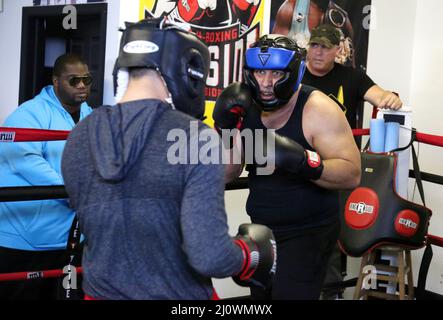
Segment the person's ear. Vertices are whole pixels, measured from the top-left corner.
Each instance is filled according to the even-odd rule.
[[[52,82],[54,87],[58,87],[59,83],[59,81],[58,77],[54,76],[52,78]]]

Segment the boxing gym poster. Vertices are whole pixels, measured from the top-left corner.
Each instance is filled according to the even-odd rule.
[[[371,0],[272,0],[271,5],[270,29],[268,33],[275,33],[284,34],[296,41],[299,46],[303,48],[307,47],[310,36],[310,31],[314,28],[322,24],[330,24],[336,27],[340,31],[341,35],[340,49],[335,62],[345,65],[366,70],[371,11]],[[361,127],[363,120],[363,102],[356,106],[357,112],[357,127]],[[335,97],[340,103],[345,104],[346,98],[344,95],[344,90],[341,85]]]
[[[340,51],[336,62],[366,70],[371,8],[371,0],[272,0],[271,4],[270,33],[277,33],[284,34],[295,40],[300,47],[306,48],[310,35],[310,31],[317,26],[323,24],[331,24],[337,28],[341,33],[342,38]]]
[[[206,109],[205,114],[206,118],[205,123],[211,126],[213,125],[212,113],[215,101],[221,91],[231,83],[242,80],[243,57],[247,47],[258,39],[259,35],[267,32],[263,27],[264,9],[264,0],[189,0],[185,1],[179,0],[140,0],[140,18],[168,16],[169,19],[190,24],[192,31],[196,33],[198,37],[208,45],[211,57],[209,74],[206,87]]]
[[[92,3],[97,2],[104,2],[107,0],[33,0],[33,5],[36,6],[40,6],[59,5],[80,4]]]

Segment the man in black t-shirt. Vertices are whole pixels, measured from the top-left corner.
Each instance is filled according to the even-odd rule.
[[[403,105],[397,94],[383,89],[374,83],[372,79],[362,70],[344,66],[335,62],[335,58],[339,50],[340,38],[340,34],[338,30],[330,25],[322,25],[312,30],[307,53],[307,68],[302,82],[317,88],[341,104],[351,128],[361,128],[363,118],[359,118],[359,108],[362,107],[364,101],[367,101],[376,107],[397,110]],[[345,260],[345,256],[341,255],[338,245],[330,258],[325,284],[340,282],[346,273]],[[323,298],[328,299],[333,298],[342,294],[341,290],[332,289],[323,291]],[[360,146],[361,141],[360,137],[356,137],[356,143]]]
[[[277,13],[271,12],[271,17],[275,17],[275,23],[272,29],[272,33],[285,35],[297,42],[300,47],[306,48],[308,44],[311,30],[323,24],[328,24],[334,26],[340,30],[341,38],[339,55],[336,56],[338,62],[348,66],[355,66],[356,62],[356,57],[354,53],[355,32],[347,11],[338,5],[336,0],[313,0],[309,1],[295,0],[286,0],[278,8]],[[360,0],[358,5],[363,9],[364,3],[371,0]]]
[[[330,25],[322,25],[312,30],[307,53],[307,68],[302,83],[316,87],[326,94],[334,97],[345,107],[346,116],[352,128],[360,128],[363,120],[358,118],[358,108],[364,100],[377,107],[397,110],[402,107],[402,102],[395,93],[385,90],[374,83],[368,75],[362,70],[352,68],[343,66],[335,62],[335,57],[338,53],[340,41],[340,33],[336,28]]]

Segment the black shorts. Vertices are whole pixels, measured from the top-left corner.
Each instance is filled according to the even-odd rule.
[[[326,273],[329,258],[338,239],[340,227],[339,220],[333,223],[325,226],[313,228],[291,235],[280,236],[276,234],[277,250],[277,264],[276,273],[272,288],[265,290],[255,288],[251,288],[251,297],[255,300],[271,299],[284,300],[319,300],[320,294]]]

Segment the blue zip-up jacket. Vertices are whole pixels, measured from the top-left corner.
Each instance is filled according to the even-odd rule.
[[[61,249],[66,247],[69,230],[75,214],[65,199],[54,200],[9,202],[0,202],[0,246],[15,249],[36,251]],[[49,141],[47,142],[26,142],[0,143],[0,187],[64,185],[61,173],[61,158],[65,141]],[[71,116],[63,107],[55,94],[53,86],[47,86],[34,98],[24,103],[7,118],[3,126],[8,127],[31,128],[57,130],[71,130],[75,125]],[[84,118],[93,111],[86,103],[81,104],[80,119]]]

